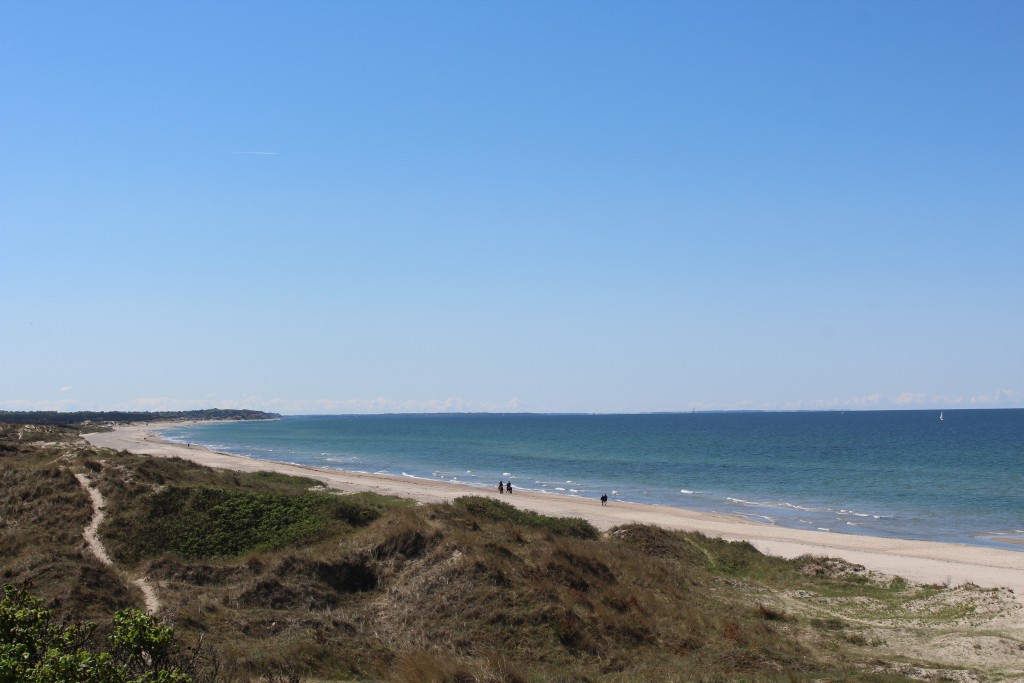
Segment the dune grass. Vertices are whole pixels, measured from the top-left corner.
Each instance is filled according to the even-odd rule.
[[[447,681],[878,681],[906,680],[864,653],[874,637],[853,627],[852,616],[803,611],[784,597],[804,590],[822,600],[852,600],[899,609],[925,588],[873,581],[855,567],[814,557],[790,561],[764,556],[750,545],[640,525],[626,525],[602,534],[584,520],[546,517],[486,496],[468,496],[445,505],[423,505],[372,494],[336,495],[307,478],[211,470],[180,459],[151,458],[91,449],[69,436],[64,446],[28,446],[22,441],[4,441],[4,505],[13,505],[18,523],[0,525],[0,540],[13,551],[4,562],[5,580],[14,583],[32,575],[32,553],[67,552],[66,566],[92,566],[80,550],[80,528],[89,520],[88,502],[71,473],[86,471],[106,496],[108,518],[100,533],[120,566],[145,574],[157,585],[168,619],[185,638],[206,635],[237,678],[262,676],[286,680]],[[94,610],[112,612],[139,598],[106,574],[96,585]],[[83,569],[47,584],[41,592],[51,605],[85,609],[84,603],[67,600]],[[35,549],[27,541],[34,533],[45,540]],[[65,517],[57,524],[49,519],[54,509]]]

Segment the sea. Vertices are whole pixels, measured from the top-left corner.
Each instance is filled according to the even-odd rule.
[[[271,421],[201,423],[162,430],[163,438],[257,459],[458,483],[473,490],[496,490],[499,481],[512,481],[515,488],[552,495],[595,499],[606,493],[610,500],[657,504],[735,515],[766,524],[841,533],[939,541],[1024,551],[1024,409],[999,410],[667,413],[647,414],[434,414],[291,416]]]

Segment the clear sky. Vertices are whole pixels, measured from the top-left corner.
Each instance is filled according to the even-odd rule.
[[[298,413],[488,410],[615,412],[733,409],[1024,407],[1024,2],[630,2],[518,0],[514,2],[69,2],[0,1],[0,409],[169,409],[243,407]]]

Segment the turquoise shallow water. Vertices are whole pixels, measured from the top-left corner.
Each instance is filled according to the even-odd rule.
[[[1008,540],[1024,540],[1024,410],[960,410],[932,411],[607,415],[465,414],[357,416],[300,416],[265,422],[208,423],[164,430],[163,437],[249,457],[326,467],[454,481],[473,487],[495,488],[498,481],[511,479],[517,487],[559,495],[597,497],[604,493],[615,499],[737,514],[774,525],[849,533],[956,542],[1024,550]]]

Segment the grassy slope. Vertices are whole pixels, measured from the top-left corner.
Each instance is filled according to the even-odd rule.
[[[67,443],[77,438],[76,433],[62,428],[7,425],[0,424],[0,582],[31,583],[34,592],[48,597],[51,605],[86,619],[107,620],[118,609],[140,603],[140,599],[116,574],[105,567],[85,548],[82,531],[92,516],[90,500],[73,475],[74,459],[68,456]]]
[[[904,680],[876,661],[885,636],[864,626],[869,611],[894,618],[942,590],[873,581],[841,564],[807,558],[793,562],[762,556],[752,546],[641,526],[621,527],[602,537],[587,523],[523,513],[490,498],[464,498],[451,505],[419,506],[377,496],[328,494],[308,480],[265,473],[250,475],[204,469],[184,461],[91,451],[79,443],[62,459],[60,446],[24,446],[3,452],[4,493],[14,506],[0,526],[6,581],[53,576],[34,591],[92,619],[137,597],[107,571],[90,591],[71,600],[83,575],[100,570],[81,549],[80,529],[89,521],[88,502],[69,471],[78,469],[96,478],[107,500],[108,519],[100,532],[118,564],[154,579],[170,619],[181,632],[204,632],[244,673],[295,671],[307,679],[433,681]],[[29,540],[39,532],[47,539],[35,548]],[[41,557],[64,558],[51,567]],[[50,518],[59,505],[60,524]]]

